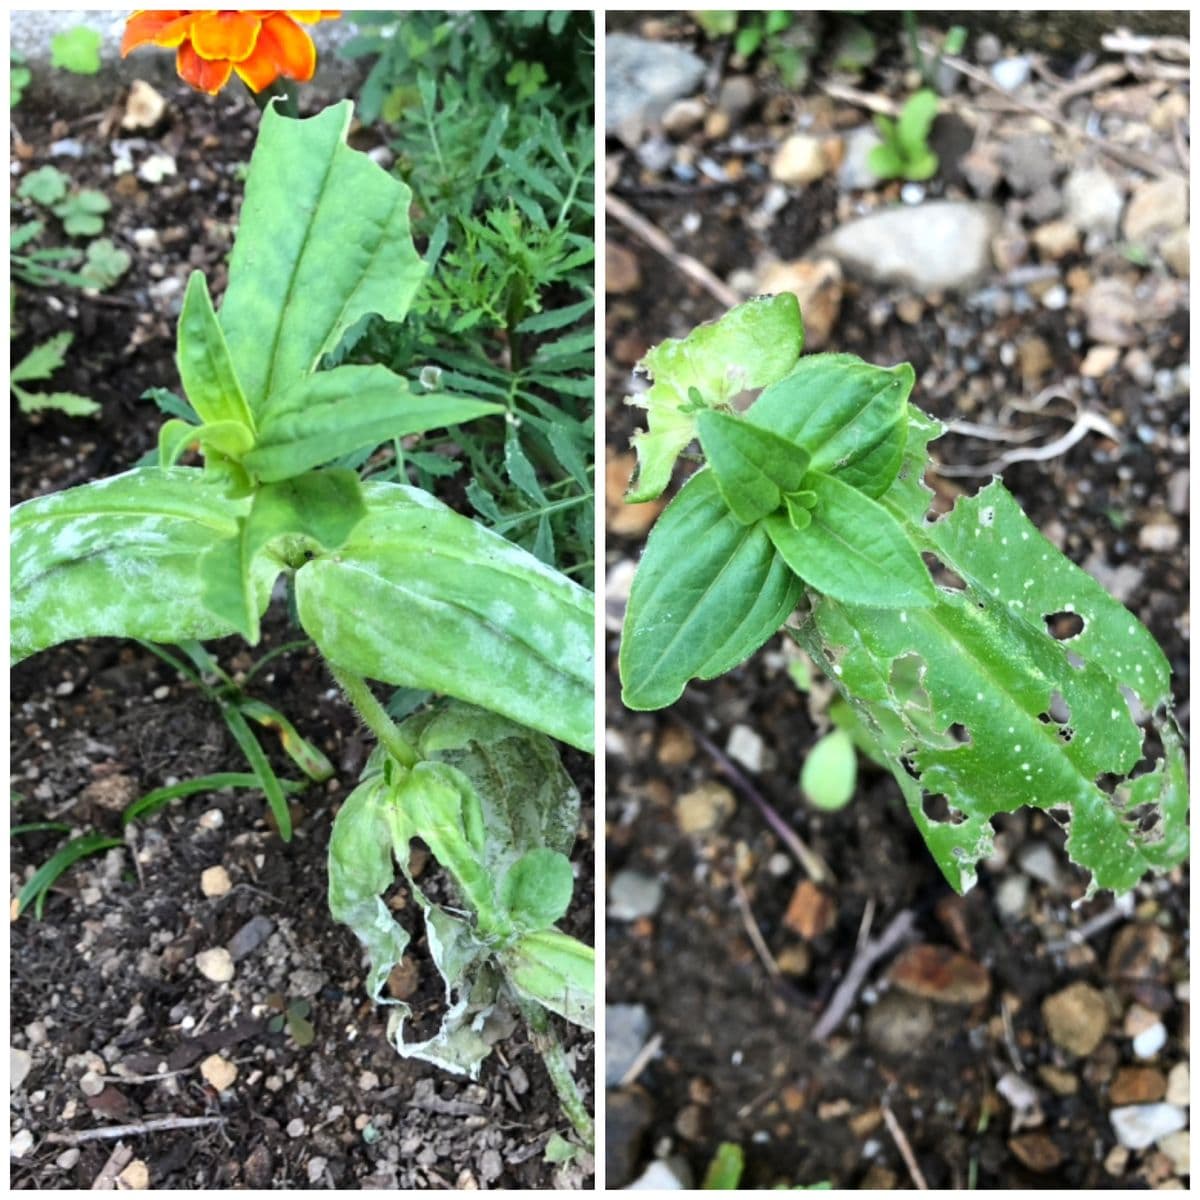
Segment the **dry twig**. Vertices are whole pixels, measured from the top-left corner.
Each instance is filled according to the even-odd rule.
[[[668,236],[655,225],[613,194],[607,193],[605,199],[605,211],[668,261],[680,271],[699,284],[726,308],[731,308],[741,303],[744,298],[696,259],[676,249]]]
[[[658,1053],[662,1045],[663,1037],[662,1033],[656,1033],[638,1053],[621,1079],[619,1085],[621,1087],[627,1087],[634,1083],[652,1060]]]
[[[907,1168],[917,1190],[928,1190],[928,1185],[925,1179],[906,1136],[897,1119],[885,1100],[881,1105],[883,1118]]]
[[[695,741],[712,757],[718,768],[742,796],[754,803],[769,826],[784,843],[813,882],[819,884],[836,882],[832,871],[820,856],[810,848],[723,751],[689,722],[672,711],[670,715],[689,732]]]
[[[735,872],[733,876],[733,884],[743,925],[749,939],[765,969],[772,980],[778,980],[781,976],[781,970],[771,953],[759,929],[750,906],[750,902],[743,885]]]
[[[1041,104],[1024,100],[1006,91],[986,73],[958,57],[942,53],[941,59],[947,66],[991,90],[1000,94],[1012,105],[1041,117],[1071,134],[1094,145],[1104,153],[1128,166],[1148,174],[1161,177],[1176,175],[1176,170],[1136,150],[1115,144],[1100,136],[1080,128],[1056,111]]]
[[[810,1033],[809,1040],[822,1042],[837,1029],[848,1014],[867,975],[877,961],[891,952],[912,932],[915,919],[912,910],[904,910],[896,915],[878,938],[866,941],[856,952],[855,956],[824,1012]]]
[[[116,1190],[119,1176],[132,1159],[133,1151],[122,1142],[118,1142],[94,1180],[90,1190]]]
[[[75,1145],[92,1141],[135,1136],[170,1130],[189,1129],[224,1124],[225,1117],[167,1117],[134,1124],[102,1127],[75,1131],[49,1133],[46,1138],[47,1143],[62,1145]]]

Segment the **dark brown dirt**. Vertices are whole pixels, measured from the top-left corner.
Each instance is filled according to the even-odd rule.
[[[385,1037],[386,1013],[366,1001],[360,944],[327,912],[325,859],[330,823],[370,749],[311,649],[288,650],[254,679],[253,694],[283,711],[336,765],[335,779],[296,798],[292,842],[282,842],[257,791],[190,796],[131,826],[124,847],[77,864],[51,891],[42,921],[23,915],[11,930],[12,1046],[33,1056],[29,1076],[13,1095],[13,1130],[32,1133],[34,1147],[12,1163],[12,1184],[21,1189],[89,1188],[117,1143],[91,1140],[70,1153],[50,1136],[165,1117],[220,1117],[220,1125],[125,1138],[155,1188],[579,1187],[587,1181],[542,1161],[548,1136],[568,1129],[539,1057],[521,1028],[498,1046],[475,1083],[396,1056]],[[65,328],[77,332],[67,367],[53,385],[90,395],[104,406],[100,420],[13,413],[13,498],[17,501],[128,468],[153,446],[161,415],[138,395],[149,386],[179,388],[173,359],[175,318],[187,273],[200,266],[219,297],[241,192],[237,169],[249,159],[258,113],[240,98],[203,99],[180,85],[165,123],[133,157],[161,150],[176,156],[178,175],[155,187],[111,177],[112,113],[67,120],[22,106],[14,114],[16,156],[29,170],[48,161],[48,143],[70,135],[84,144],[81,160],[53,160],[79,185],[104,189],[114,203],[106,232],[134,256],[134,267],[115,289],[98,297],[21,290],[14,355]],[[47,651],[20,665],[12,676],[12,824],[51,819],[120,836],[121,804],[171,781],[248,767],[212,704],[160,660],[132,644],[100,639]],[[592,760],[568,751],[566,764],[584,794],[577,900],[567,928],[592,940]],[[210,647],[226,669],[245,671],[265,651],[302,636],[276,603],[253,653],[233,638]],[[196,970],[195,954],[226,943],[253,922],[263,935],[228,984],[213,984]],[[58,835],[38,833],[12,841],[12,894],[59,845]],[[281,999],[307,999],[316,1040],[306,1047],[271,1025]],[[202,1079],[198,1063],[217,1052],[238,1066],[235,1084],[220,1094]],[[434,1018],[442,1000],[416,946],[418,1019]],[[592,1039],[559,1024],[580,1081],[592,1078]],[[218,900],[201,894],[200,874],[223,864],[234,888]],[[280,777],[299,774],[278,747],[263,740]],[[100,1075],[104,1090],[86,1095],[79,1082],[88,1071]],[[134,229],[156,231],[158,248],[139,248]]]
[[[610,1099],[610,1117],[648,1103],[648,1119],[632,1121],[607,1183],[618,1186],[643,1169],[651,1156],[682,1159],[699,1181],[720,1141],[744,1147],[747,1165],[743,1187],[830,1182],[837,1188],[909,1187],[913,1184],[882,1113],[886,1104],[897,1118],[930,1187],[1111,1189],[1159,1184],[1173,1174],[1157,1151],[1109,1157],[1116,1141],[1108,1115],[1114,1073],[1135,1061],[1119,1019],[1093,1053],[1075,1059],[1050,1043],[1040,1005],[1074,980],[1100,988],[1117,1015],[1135,999],[1162,1017],[1168,1042],[1150,1064],[1162,1073],[1188,1058],[1188,878],[1185,870],[1146,882],[1131,908],[1079,946],[1055,946],[1070,930],[1113,908],[1108,894],[1084,902],[1084,882],[1067,864],[1060,831],[1042,813],[999,819],[998,857],[982,869],[979,885],[963,899],[951,893],[906,813],[896,784],[866,763],[851,806],[833,815],[806,807],[796,784],[802,760],[818,734],[806,699],[790,681],[780,637],[724,678],[692,684],[671,712],[635,715],[619,704],[616,656],[620,634],[610,619],[606,828],[609,880],[626,868],[661,880],[664,900],[653,917],[607,923],[608,1003],[642,1004],[663,1044],[637,1077],[640,1099]],[[1155,553],[1138,545],[1142,524],[1162,509],[1168,480],[1187,470],[1187,394],[1163,401],[1119,367],[1103,379],[1093,402],[1123,433],[1120,443],[1092,437],[1045,463],[1019,463],[1003,471],[1004,483],[1072,560],[1088,562],[1109,578],[1121,565],[1137,570],[1139,581],[1126,600],[1164,646],[1174,670],[1178,714],[1186,724],[1189,684],[1187,514],[1174,515],[1179,547]],[[899,306],[905,293],[849,281],[829,349],[916,367],[914,403],[939,418],[996,422],[1002,403],[1032,394],[1017,365],[1004,366],[1000,344],[1041,337],[1051,354],[1044,384],[1077,372],[1087,344],[1074,308],[1006,316],[952,295]],[[765,255],[800,257],[846,216],[837,212],[837,189],[824,180],[784,206],[765,233],[746,221],[767,187],[749,163],[768,163],[774,134],[758,118],[759,107],[740,129],[748,154],[741,179],[693,188],[642,168],[630,152],[610,142],[609,153],[620,158],[614,191],[725,280]],[[687,726],[725,748],[732,730],[747,725],[766,745],[762,770],[752,777],[762,794],[834,871],[832,926],[807,943],[783,922],[796,885],[805,878],[749,802],[718,833],[696,836],[680,832],[674,803],[700,784],[727,781]],[[610,219],[609,237],[637,256],[641,285],[608,298],[608,447],[621,455],[645,414],[622,403],[631,388],[630,368],[648,346],[719,316],[724,307]],[[873,970],[848,1019],[826,1044],[807,1040],[854,955],[865,924],[875,936],[904,909],[915,914],[917,940],[957,949],[983,967],[991,986],[987,1000],[962,1006],[910,1000],[887,989],[887,959]],[[1131,990],[1106,960],[1117,934],[1134,919],[1155,925],[1167,935],[1171,960],[1155,979]],[[1020,854],[1039,844],[1052,852],[1061,876],[1054,882],[1031,881],[1028,903],[1016,918],[1000,914],[997,889],[1020,874]],[[1189,355],[1186,306],[1149,325],[1143,348],[1157,370],[1177,368]],[[624,29],[684,41],[714,62],[719,52],[686,19],[638,21],[623,13]],[[1015,1071],[1038,1091],[1038,1115],[1024,1129],[996,1082]],[[985,463],[995,446],[950,434],[931,446],[939,463]],[[792,965],[777,981],[766,971],[745,930],[733,878],[739,878],[758,929],[775,959]],[[862,90],[902,97],[896,46],[886,49]],[[612,531],[610,495],[609,571],[637,558],[644,539]],[[929,476],[942,509],[987,481]],[[697,134],[686,140],[693,160],[713,151]],[[1068,260],[1103,275],[1115,268],[1085,259]],[[930,195],[962,194],[943,181],[932,181]]]

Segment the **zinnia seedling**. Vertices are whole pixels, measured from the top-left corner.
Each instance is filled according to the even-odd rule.
[[[189,281],[178,325],[177,363],[195,421],[175,416],[160,431],[158,464],[28,501],[12,510],[11,634],[16,661],[71,638],[109,636],[188,644],[237,633],[254,645],[277,579],[285,575],[299,620],[355,711],[380,741],[367,771],[338,814],[330,846],[329,906],[370,949],[373,997],[409,941],[381,900],[398,868],[407,873],[410,841],[422,838],[446,873],[454,904],[434,904],[408,879],[426,922],[427,944],[445,983],[448,1011],[439,1034],[415,1046],[402,1040],[403,1012],[393,1024],[397,1049],[475,1076],[506,1007],[524,1015],[568,1115],[586,1141],[591,1123],[547,1013],[591,1027],[593,951],[555,928],[570,902],[578,800],[549,736],[590,752],[593,740],[593,603],[590,593],[516,546],[412,486],[364,482],[339,460],[394,438],[504,414],[503,405],[413,387],[382,365],[318,367],[367,313],[400,322],[425,274],[409,230],[410,189],[344,143],[353,108],[347,101],[303,122],[265,110],[219,313],[199,271]],[[453,697],[397,726],[369,687],[368,679]],[[241,704],[242,713],[277,727],[294,754],[302,748],[277,713]],[[178,465],[191,450],[203,455],[203,468]]]
[[[784,626],[837,686],[857,718],[853,736],[894,773],[914,820],[947,880],[961,893],[975,883],[977,862],[992,853],[992,816],[1030,805],[1063,820],[1070,858],[1092,873],[1092,886],[1127,891],[1148,871],[1164,871],[1184,860],[1188,852],[1186,763],[1172,708],[1169,663],[1142,624],[1036,530],[998,478],[939,519],[928,519],[927,446],[941,428],[908,402],[915,379],[911,366],[877,367],[845,353],[801,356],[802,325],[794,296],[753,299],[681,341],[664,342],[645,356],[654,386],[634,402],[649,409],[649,433],[635,437],[641,473],[628,498],[644,502],[663,492],[678,454],[697,436],[707,464],[685,483],[653,528],[629,595],[619,658],[624,702],[638,710],[661,708],[677,700],[690,678],[710,679],[735,667]],[[1051,635],[1053,617],[1073,613],[1082,627],[1064,640]],[[764,389],[744,414],[731,411],[731,397],[750,386]],[[926,796],[944,796],[951,814],[943,820],[925,810]],[[928,563],[945,567],[961,586],[935,582]],[[1159,752],[1150,770],[1139,770],[1140,760]]]

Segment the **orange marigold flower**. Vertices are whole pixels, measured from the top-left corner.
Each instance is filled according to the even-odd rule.
[[[177,49],[177,73],[193,87],[214,96],[229,80],[234,72],[257,94],[281,76],[301,83],[312,79],[317,56],[311,36],[301,25],[341,16],[340,10],[181,10],[163,11],[137,10],[128,18],[121,46],[122,58],[135,48],[148,44]]]

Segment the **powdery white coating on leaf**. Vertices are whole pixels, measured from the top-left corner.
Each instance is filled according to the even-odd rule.
[[[424,492],[401,485],[379,485],[366,489],[369,514],[338,553],[314,560],[298,571],[295,588],[302,623],[328,657],[364,675],[404,686],[426,687],[473,702],[587,749],[592,743],[593,633],[591,594],[511,543],[447,508]]]
[[[111,478],[24,502],[11,513],[11,604],[12,652],[15,661],[65,640],[89,636],[143,637],[156,642],[222,636],[232,631],[227,623],[211,615],[201,602],[200,559],[204,552],[233,535],[250,501],[227,499],[221,484],[190,468],[140,468]],[[270,581],[261,569],[254,576],[264,608]]]

